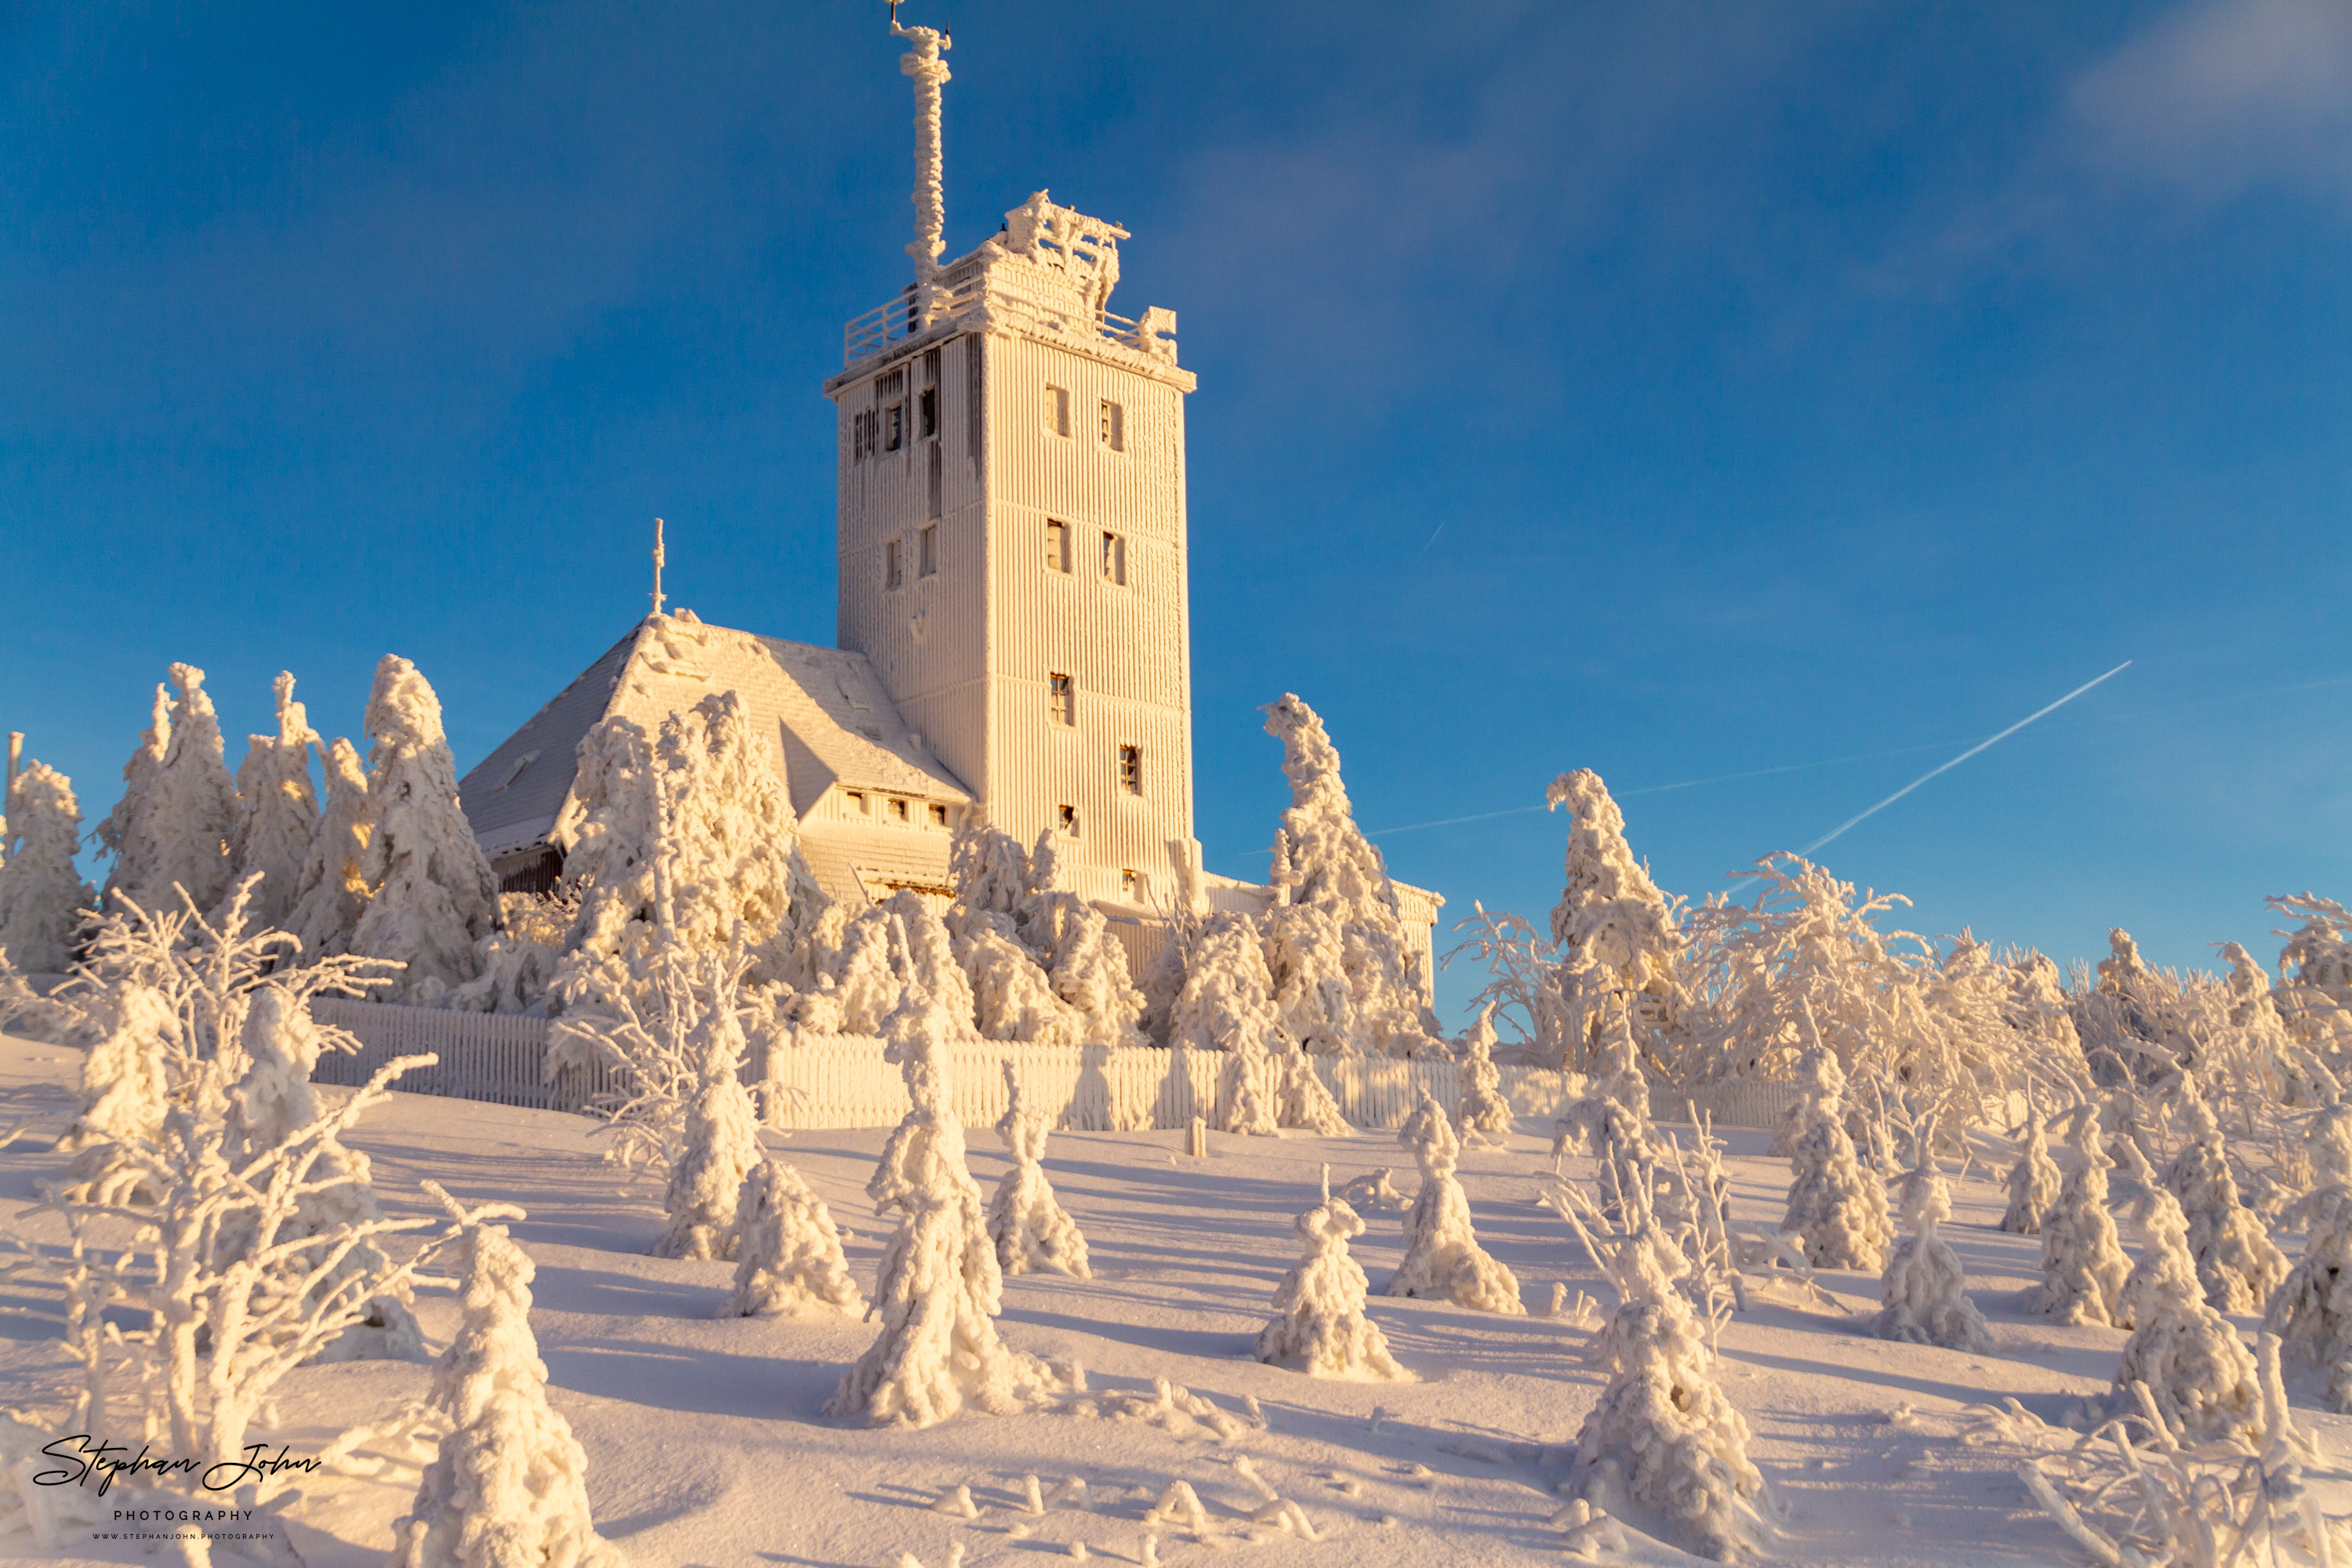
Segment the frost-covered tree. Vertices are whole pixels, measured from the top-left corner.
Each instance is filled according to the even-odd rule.
[[[1496,1036],[1493,1021],[1495,1007],[1491,1003],[1483,1007],[1465,1042],[1462,1067],[1464,1087],[1455,1115],[1464,1140],[1502,1143],[1514,1127],[1512,1107],[1500,1090],[1500,1074],[1491,1057]]]
[[[722,1316],[797,1314],[805,1307],[822,1308],[853,1319],[865,1313],[865,1303],[849,1273],[839,1233],[827,1207],[791,1165],[769,1156],[755,1165],[745,1178],[738,1200],[734,1255],[739,1261],[733,1289]]]
[[[236,789],[224,761],[222,732],[200,668],[175,662],[169,672],[180,690],[166,716],[160,711],[125,770],[126,795],[100,827],[100,837],[115,854],[116,865],[106,891],[150,908],[169,906],[175,884],[200,908],[209,910],[220,901],[232,879],[228,844],[238,815]]]
[[[2011,1234],[2039,1235],[2044,1215],[2057,1200],[2062,1184],[2061,1173],[2048,1152],[2045,1126],[2039,1105],[2030,1106],[2018,1159],[2008,1178],[2009,1203],[1999,1227]]]
[[[2262,1416],[2254,1361],[2231,1325],[2206,1301],[2188,1245],[2189,1225],[2172,1194],[2160,1190],[2152,1196],[2144,1227],[2150,1244],[2124,1285],[2121,1316],[2133,1326],[2115,1377],[2118,1390],[2144,1382],[2168,1423],[2195,1442],[2252,1434]]]
[[[1582,768],[1559,776],[1547,791],[1549,807],[1567,806],[1574,818],[1565,852],[1565,888],[1549,922],[1559,960],[1556,984],[1561,1003],[1559,1041],[1538,1042],[1549,1064],[1581,1071],[1599,1051],[1610,1014],[1633,1008],[1646,1029],[1663,1031],[1673,1027],[1676,990],[1673,958],[1683,943],[1672,910],[1625,839],[1623,816],[1596,772]]]
[[[153,1201],[134,1151],[160,1137],[173,1087],[168,1058],[178,1044],[180,1020],[165,993],[153,984],[129,979],[113,988],[106,1008],[107,1030],[82,1059],[79,1110],[58,1148],[74,1154],[63,1189],[68,1197],[107,1206]]]
[[[698,1066],[693,1097],[686,1108],[682,1150],[672,1165],[665,1196],[668,1225],[653,1250],[658,1258],[730,1259],[736,1242],[737,1201],[746,1176],[761,1160],[754,1107],[740,1076],[747,1044],[736,1008],[722,1002],[706,1008],[688,1041],[688,1052]],[[713,994],[731,994],[726,959],[713,953],[701,961]]]
[[[395,1524],[391,1568],[623,1568],[623,1554],[595,1533],[584,1481],[587,1457],[566,1420],[546,1400],[547,1373],[529,1322],[535,1265],[501,1226],[478,1222],[465,1228],[460,1327],[435,1368],[430,1402],[451,1426],[426,1468],[408,1515]]]
[[[1440,1050],[1435,1018],[1425,1002],[1429,977],[1404,931],[1398,898],[1381,856],[1357,826],[1340,775],[1340,759],[1317,714],[1295,695],[1287,694],[1266,707],[1266,731],[1281,740],[1292,801],[1280,824],[1289,866],[1286,903],[1324,910],[1339,922],[1342,973],[1349,987],[1354,1037],[1362,1047],[1377,1053],[1402,1057]]]
[[[2225,1313],[2247,1313],[2261,1309],[2286,1276],[2286,1260],[2271,1241],[2260,1216],[2242,1203],[2219,1124],[2191,1075],[2183,1075],[2179,1100],[2185,1138],[2165,1173],[2164,1185],[2178,1201],[2185,1217],[2187,1246],[2207,1303]]]
[[[1423,1173],[1418,1196],[1403,1217],[1404,1256],[1384,1291],[1389,1296],[1444,1299],[1474,1309],[1510,1315],[1526,1313],[1515,1275],[1478,1246],[1465,1194],[1456,1174],[1462,1144],[1438,1101],[1425,1092],[1399,1131],[1399,1143],[1413,1154]]]
[[[122,769],[124,790],[114,806],[95,829],[112,863],[104,890],[110,909],[115,909],[118,895],[145,907],[161,904],[155,891],[168,892],[168,882],[159,882],[160,847],[154,817],[159,806],[159,779],[171,742],[171,699],[167,685],[159,682],[154,690],[150,723]]]
[[[1000,1182],[988,1215],[987,1226],[1003,1274],[1013,1275],[1049,1270],[1081,1279],[1092,1279],[1085,1237],[1059,1204],[1041,1164],[1048,1132],[1048,1119],[1043,1110],[1029,1104],[1010,1060],[1003,1064],[1009,1108],[994,1128],[1013,1156],[1013,1163]]]
[[[1017,1412],[1052,1384],[1051,1373],[1034,1358],[1004,1346],[994,1321],[1002,1304],[1002,1271],[978,1187],[967,1168],[963,1131],[951,1110],[943,1077],[949,1037],[946,1023],[923,997],[912,997],[894,1018],[887,1058],[900,1067],[912,1104],[887,1141],[866,1191],[880,1208],[898,1210],[901,1221],[881,1261],[873,1300],[883,1324],[873,1345],[844,1376],[825,1413],[860,1417],[876,1426],[924,1426],[947,1419],[969,1405],[995,1415]]]
[[[1316,1376],[1369,1381],[1411,1381],[1412,1374],[1393,1359],[1380,1328],[1365,1315],[1370,1281],[1349,1253],[1348,1241],[1364,1232],[1364,1222],[1347,1203],[1330,1194],[1328,1166],[1324,1167],[1320,1202],[1297,1217],[1293,1227],[1305,1245],[1301,1258],[1278,1286],[1274,1298],[1275,1314],[1260,1332],[1255,1351],[1257,1360]]]
[[[2287,939],[2277,961],[2281,982],[2274,1000],[2294,1036],[2303,1040],[2352,1040],[2352,909],[2308,891],[2299,895],[2269,897],[2264,901],[2273,911],[2303,921],[2297,929],[2273,932]]]
[[[1246,915],[1229,911],[1211,916],[1192,937],[1183,984],[1171,1009],[1169,1044],[1179,1047],[1225,1052],[1225,1131],[1267,1136],[1276,1133],[1279,1116],[1279,1082],[1273,1052],[1281,1047],[1269,973],[1255,927]]]
[[[2131,1271],[2108,1208],[2107,1172],[2114,1167],[2102,1146],[2099,1108],[2087,1102],[2078,1109],[2072,1140],[2076,1158],[2075,1168],[2064,1180],[2056,1204],[2043,1215],[2042,1263],[2044,1279],[2035,1300],[2036,1309],[2070,1324],[2110,1324],[2117,1322],[2123,1285]]]
[[[0,841],[6,853],[0,859],[0,951],[16,969],[30,973],[64,973],[72,963],[78,933],[86,911],[96,908],[96,895],[73,863],[79,842],[79,812],[68,778],[35,760],[18,774]]]
[[[1263,939],[1278,1018],[1284,1030],[1312,1054],[1344,1055],[1356,1051],[1354,997],[1346,971],[1345,932],[1338,913],[1326,906],[1291,902],[1296,878],[1286,834],[1277,831],[1270,879],[1276,900],[1262,918]]]
[[[1922,1137],[1914,1182],[1906,1183],[1906,1217],[1913,1227],[1912,1234],[1896,1244],[1882,1279],[1883,1308],[1871,1327],[1877,1337],[1984,1354],[1994,1349],[1990,1332],[1979,1311],[1966,1294],[1964,1270],[1955,1252],[1939,1236],[1939,1226],[1951,1214],[1948,1189],[1934,1164],[1930,1138]]]
[[[1353,1131],[1316,1068],[1315,1058],[1286,1036],[1278,1036],[1270,1068],[1275,1086],[1276,1117],[1278,1126],[1307,1130],[1326,1137],[1347,1136]]]
[[[1646,1205],[1661,1163],[1650,1116],[1648,1085],[1628,1020],[1622,1010],[1605,1044],[1601,1069],[1589,1080],[1585,1093],[1555,1121],[1555,1158],[1580,1144],[1597,1162],[1596,1178],[1607,1216],[1612,1221],[1622,1218],[1623,1201],[1638,1192]]]
[[[1808,1051],[1799,1065],[1803,1098],[1798,1133],[1790,1157],[1793,1176],[1781,1231],[1800,1235],[1808,1260],[1815,1267],[1876,1272],[1885,1268],[1885,1250],[1892,1237],[1884,1192],[1876,1179],[1863,1171],[1844,1123],[1844,1076],[1827,1048]]]
[[[992,910],[968,914],[953,940],[953,951],[972,994],[975,1025],[982,1037],[990,1040],[1045,1044],[1081,1044],[1086,1033],[1084,1018],[1056,994],[1048,976],[1019,938],[1012,917]]]
[[[293,901],[283,926],[300,941],[306,960],[345,954],[371,896],[364,863],[374,824],[365,772],[358,752],[349,741],[339,736],[321,753],[328,798],[303,858]]]
[[[2280,1336],[2284,1355],[2326,1373],[2327,1402],[2338,1413],[2352,1414],[2352,1104],[2333,1107],[2315,1119],[2309,1143],[2317,1184],[2299,1204],[2306,1236],[2304,1254],[2272,1297],[2263,1313],[2263,1331]]]
[[[387,654],[378,666],[364,723],[372,740],[369,795],[373,825],[362,860],[362,877],[373,893],[349,943],[352,953],[404,963],[392,999],[430,1005],[478,973],[475,943],[498,927],[498,883],[459,805],[453,757],[443,730],[440,703],[428,683],[408,660]]]
[[[239,880],[257,874],[261,878],[250,895],[251,918],[262,927],[285,928],[301,889],[303,869],[318,829],[318,803],[310,772],[310,755],[320,738],[310,729],[304,706],[293,700],[294,677],[282,671],[275,681],[277,734],[248,736],[248,751],[236,776],[237,814],[230,843],[230,859]]]

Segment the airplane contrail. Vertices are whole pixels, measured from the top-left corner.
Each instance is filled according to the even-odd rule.
[[[2134,661],[2127,660],[1927,773],[1808,845],[1798,853],[1809,858],[1815,850],[1945,772],[1968,760],[2119,673]]]

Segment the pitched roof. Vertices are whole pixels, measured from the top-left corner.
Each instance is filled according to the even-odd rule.
[[[711,692],[735,690],[771,746],[771,762],[786,783],[795,811],[803,814],[835,783],[956,804],[971,801],[965,786],[916,740],[865,656],[705,625],[684,612],[642,621],[466,775],[460,784],[461,802],[484,851],[494,857],[545,843],[573,786],[581,740],[609,713],[622,712],[652,731],[668,714],[689,708]]]

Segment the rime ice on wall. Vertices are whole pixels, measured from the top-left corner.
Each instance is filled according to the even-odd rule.
[[[1389,1296],[1442,1298],[1467,1307],[1508,1315],[1525,1315],[1517,1280],[1507,1268],[1486,1253],[1476,1240],[1466,1196],[1455,1173],[1462,1145],[1443,1109],[1426,1091],[1399,1131],[1399,1143],[1412,1152],[1423,1173],[1419,1194],[1402,1221],[1406,1252],[1384,1292]]]
[[[238,810],[230,848],[236,876],[240,879],[258,872],[263,879],[250,892],[249,915],[257,926],[284,929],[301,889],[303,868],[318,827],[318,804],[310,775],[310,753],[320,739],[310,729],[304,706],[293,700],[294,677],[282,671],[275,681],[277,734],[249,736],[249,749],[236,779]]]
[[[1574,816],[1565,851],[1565,888],[1549,922],[1560,960],[1557,974],[1561,1039],[1539,1039],[1537,1047],[1549,1063],[1582,1071],[1600,1045],[1609,1012],[1634,1008],[1647,1029],[1671,1028],[1675,1017],[1673,957],[1684,943],[1667,903],[1626,842],[1623,815],[1595,772],[1580,769],[1559,775],[1547,792],[1550,807],[1567,805]]]
[[[1330,1195],[1327,1165],[1319,1204],[1297,1216],[1293,1227],[1305,1244],[1302,1258],[1278,1286],[1274,1300],[1275,1316],[1261,1331],[1255,1352],[1258,1360],[1317,1376],[1372,1381],[1410,1381],[1412,1375],[1394,1360],[1379,1328],[1365,1316],[1369,1279],[1349,1254],[1347,1242],[1364,1232],[1364,1223],[1344,1201]]]
[[[72,962],[75,937],[84,911],[96,907],[96,894],[81,878],[73,861],[79,844],[79,811],[68,777],[34,760],[18,775],[5,826],[6,855],[0,862],[0,952],[14,968],[30,973],[64,973]]]

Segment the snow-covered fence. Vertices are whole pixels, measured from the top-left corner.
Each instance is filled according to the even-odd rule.
[[[1235,1058],[1215,1052],[976,1042],[950,1047],[952,1105],[967,1126],[990,1125],[1005,1111],[1002,1063],[1011,1061],[1034,1102],[1054,1107],[1059,1126],[1082,1130],[1176,1129],[1200,1115],[1218,1126],[1230,1108]],[[314,1016],[358,1036],[364,1047],[355,1056],[330,1054],[315,1074],[320,1081],[356,1085],[392,1057],[432,1051],[440,1060],[399,1080],[402,1090],[573,1111],[616,1083],[607,1069],[566,1069],[551,1086],[541,1079],[551,1028],[547,1020],[320,998],[313,1003]],[[745,1079],[761,1087],[763,1107],[772,1127],[827,1130],[892,1125],[909,1109],[900,1073],[883,1059],[883,1041],[869,1037],[802,1035],[796,1044],[746,1065]],[[1399,1127],[1425,1089],[1452,1112],[1462,1093],[1460,1067],[1452,1061],[1318,1058],[1317,1070],[1349,1122],[1370,1130]],[[1724,1126],[1769,1126],[1794,1096],[1793,1085],[1731,1083],[1694,1092],[1654,1090],[1653,1115],[1679,1121],[1691,1098]],[[1582,1089],[1580,1079],[1549,1069],[1502,1065],[1501,1089],[1519,1115],[1547,1120]]]

